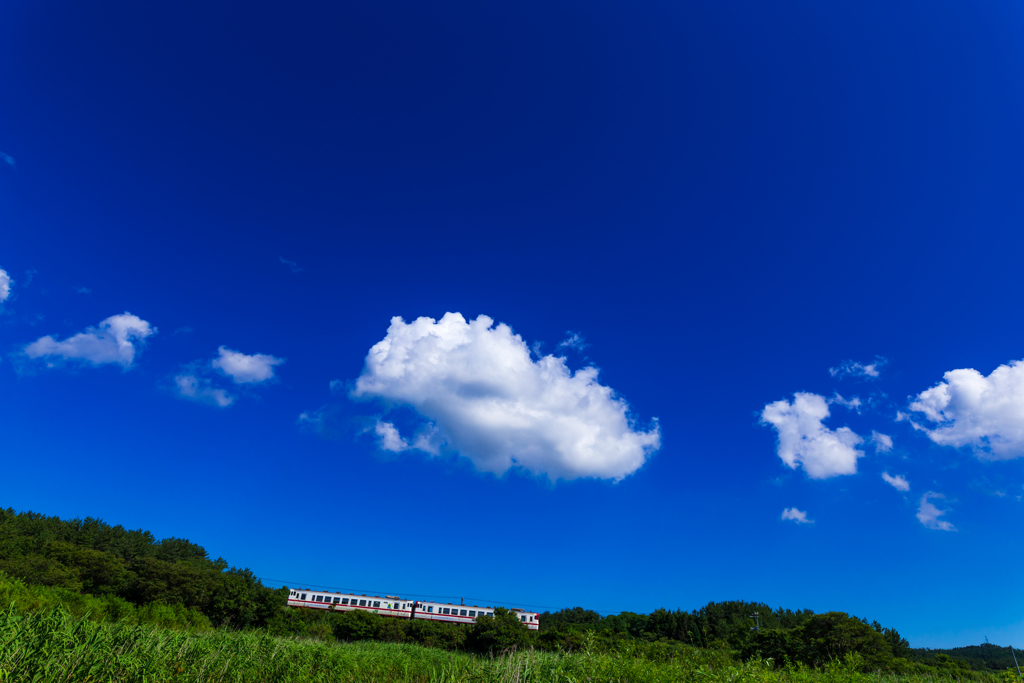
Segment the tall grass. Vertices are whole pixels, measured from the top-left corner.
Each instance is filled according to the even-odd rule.
[[[180,604],[170,605],[155,603],[137,606],[119,597],[111,595],[94,596],[60,588],[27,584],[0,571],[0,606],[16,604],[21,612],[32,612],[49,611],[60,606],[75,617],[85,617],[92,621],[114,621],[135,624],[147,624],[166,628],[202,630],[212,628],[208,618],[196,609],[184,607]]]
[[[736,664],[700,650],[670,663],[655,663],[626,652],[614,654],[583,652],[568,654],[521,652],[488,659],[416,646],[367,642],[350,644],[278,638],[263,632],[237,632],[202,630],[176,630],[122,621],[95,621],[58,607],[46,611],[22,612],[13,606],[0,613],[0,681],[7,683],[75,682],[134,683],[304,682],[501,683],[576,683],[591,682],[686,683],[934,683],[959,680],[920,675],[905,677],[857,673],[858,661],[838,662],[820,672],[804,668],[774,669],[769,662],[758,661]],[[1001,683],[998,676],[987,676],[991,683]]]

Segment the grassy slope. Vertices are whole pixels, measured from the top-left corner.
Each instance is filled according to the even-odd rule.
[[[706,681],[713,683],[880,683],[900,681],[911,683],[956,680],[926,676],[901,677],[859,674],[848,664],[839,663],[820,672],[803,669],[773,670],[766,663],[726,664],[712,653],[696,650],[673,663],[654,663],[622,654],[616,655],[579,653],[568,655],[529,652],[494,658],[480,658],[417,646],[366,642],[349,644],[275,638],[263,632],[246,632],[177,630],[122,622],[98,621],[72,615],[62,608],[22,613],[12,606],[0,614],[0,680],[12,683],[25,681],[194,682],[248,681],[293,682],[423,682],[564,683],[588,681],[629,681],[637,683],[665,683]],[[998,682],[998,677],[974,674],[972,680]]]

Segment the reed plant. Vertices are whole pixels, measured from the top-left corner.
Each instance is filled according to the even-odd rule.
[[[927,675],[901,676],[859,673],[860,661],[843,661],[818,670],[802,667],[778,668],[765,659],[738,663],[696,649],[693,654],[670,662],[654,662],[635,652],[595,652],[589,647],[573,653],[511,652],[491,657],[478,657],[419,646],[370,642],[346,643],[274,637],[264,631],[236,632],[203,628],[174,629],[123,620],[93,620],[87,615],[76,616],[63,607],[23,612],[13,605],[0,613],[0,681],[7,683],[79,682],[114,683],[328,682],[407,683],[771,683],[952,683],[961,679]],[[986,676],[993,683],[1003,683],[997,675]]]

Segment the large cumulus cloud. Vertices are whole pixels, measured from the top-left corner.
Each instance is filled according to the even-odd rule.
[[[637,428],[629,414],[629,407],[611,388],[598,383],[598,371],[591,366],[572,373],[563,358],[550,355],[534,360],[526,343],[507,326],[482,315],[469,323],[460,313],[447,313],[439,322],[424,316],[408,324],[400,317],[393,318],[385,338],[370,349],[363,372],[352,391],[353,398],[377,398],[393,404],[409,406],[426,419],[412,445],[428,452],[438,449],[454,451],[470,459],[479,470],[501,474],[516,465],[554,480],[586,477],[619,480],[636,471],[660,445],[660,431],[656,423],[647,431]],[[404,450],[406,443],[390,423],[384,431],[391,450]]]
[[[970,446],[981,459],[1004,460],[1024,456],[1024,361],[1014,361],[1007,365],[1001,365],[986,377],[972,368],[951,370],[944,374],[944,381],[918,394],[909,407],[933,424],[932,428],[916,426],[924,430],[935,443],[957,447]]]

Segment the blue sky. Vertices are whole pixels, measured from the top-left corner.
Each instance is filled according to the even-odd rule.
[[[558,608],[579,605],[609,612],[698,607],[710,600],[749,599],[794,608],[847,611],[895,627],[917,647],[1024,641],[1020,583],[1024,426],[1024,325],[1019,312],[1024,210],[1024,9],[1011,2],[705,3],[78,3],[13,1],[0,6],[0,459],[0,504],[69,517],[87,516],[191,539],[268,580]]]

